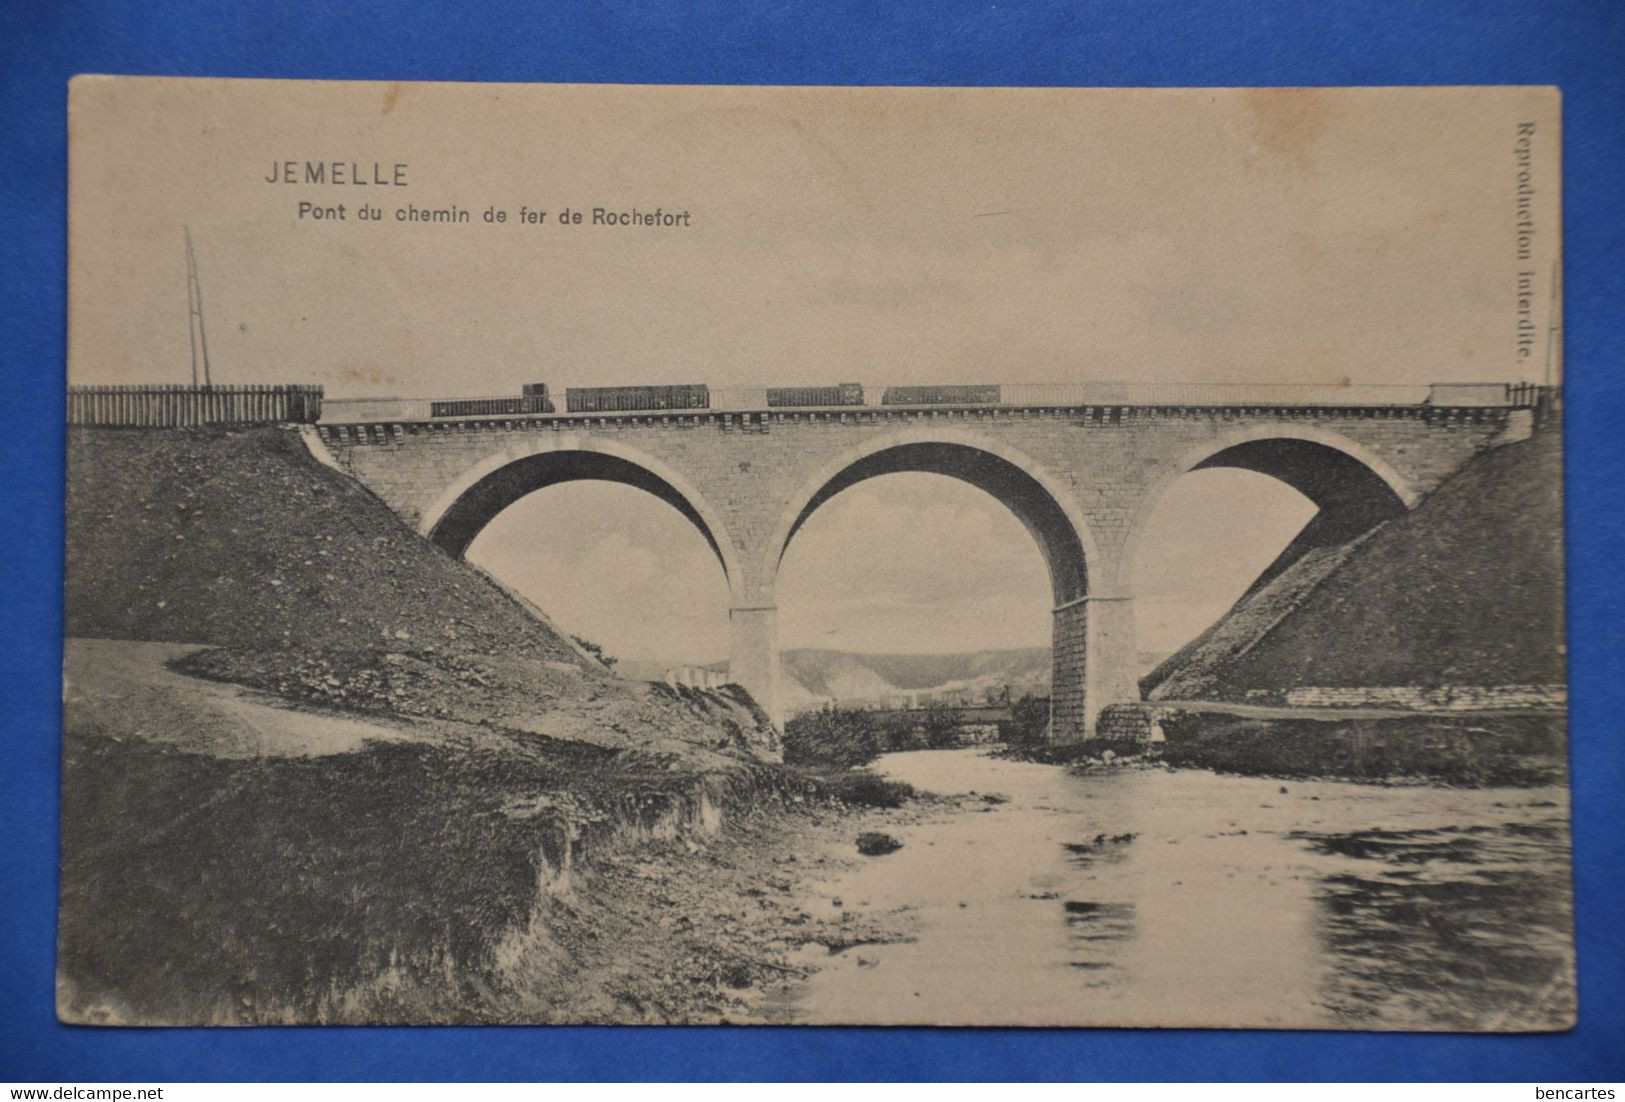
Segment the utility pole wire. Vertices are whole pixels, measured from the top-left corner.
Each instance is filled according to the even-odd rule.
[[[184,229],[188,282],[189,336],[191,343],[192,367],[192,382],[195,388],[199,382],[199,365],[201,349],[202,381],[205,388],[212,386],[212,382],[204,324],[200,282],[192,239],[188,225]]]

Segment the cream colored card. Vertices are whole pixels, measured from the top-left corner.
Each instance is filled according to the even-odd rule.
[[[1535,1030],[1567,1028],[1574,1016],[1562,594],[1560,107],[1554,88],[1100,90],[393,84],[83,77],[71,86],[68,564],[60,1015],[95,1023],[676,1022]]]

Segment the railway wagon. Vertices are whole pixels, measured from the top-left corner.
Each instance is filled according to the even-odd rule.
[[[566,409],[572,413],[619,412],[623,411],[709,409],[710,405],[709,387],[703,384],[566,388]]]
[[[974,384],[969,385],[911,386],[890,386],[883,391],[881,405],[931,405],[998,404],[1001,400],[1001,387],[995,384]]]
[[[798,387],[771,387],[766,389],[766,403],[769,408],[843,406],[860,406],[864,404],[864,390],[862,385],[857,383],[844,383],[834,386]]]
[[[521,395],[443,400],[435,400],[430,403],[430,417],[501,416],[525,414],[554,413],[555,408],[549,397],[547,384],[524,384]]]

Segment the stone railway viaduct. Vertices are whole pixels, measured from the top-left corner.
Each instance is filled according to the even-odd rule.
[[[328,400],[315,431],[338,466],[363,483],[427,538],[460,556],[492,517],[527,493],[573,479],[609,480],[644,489],[678,509],[702,533],[725,571],[731,603],[730,677],[779,719],[775,584],[780,562],[802,524],[831,497],[866,479],[895,472],[930,472],[954,477],[992,494],[1025,524],[1045,559],[1053,591],[1052,737],[1059,742],[1091,737],[1102,708],[1137,700],[1135,624],[1130,583],[1137,542],[1161,496],[1183,473],[1200,468],[1242,468],[1278,478],[1313,500],[1320,510],[1271,571],[1314,546],[1342,541],[1406,510],[1481,450],[1528,435],[1533,414],[1520,389],[1497,384],[1406,387],[1085,386],[1005,389],[1014,401],[957,405],[770,408],[746,390],[701,409],[436,418],[425,401]]]

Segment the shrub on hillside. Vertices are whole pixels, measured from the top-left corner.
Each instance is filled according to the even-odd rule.
[[[1027,694],[1023,696],[1011,706],[1012,717],[1006,732],[1006,740],[1010,745],[1033,746],[1044,742],[1050,719],[1050,703],[1048,699]]]
[[[924,712],[921,722],[924,729],[927,745],[933,749],[943,749],[957,747],[960,742],[960,719],[958,709],[946,704],[934,702],[928,705]]]
[[[578,635],[571,635],[576,644],[607,668],[612,668],[619,662],[616,657],[606,654],[601,646]]]
[[[853,806],[883,808],[899,808],[915,794],[914,789],[906,783],[889,781],[867,770],[860,769],[834,774],[823,778],[829,794],[842,802]]]
[[[823,768],[849,768],[866,764],[888,748],[882,734],[868,712],[855,709],[841,709],[832,707],[792,717],[785,726],[783,750],[785,763]]]

